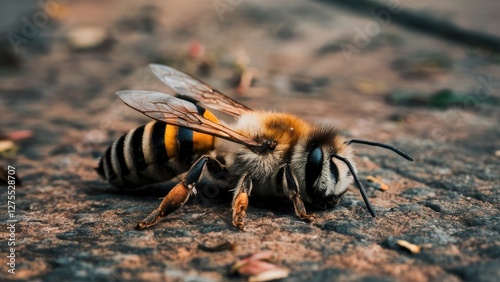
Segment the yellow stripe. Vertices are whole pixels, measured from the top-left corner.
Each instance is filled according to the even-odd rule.
[[[214,141],[214,137],[210,135],[197,132],[193,132],[193,149],[195,152],[199,152],[208,151],[213,149]]]
[[[164,142],[168,157],[171,158],[177,154],[177,139],[178,127],[176,126],[170,125],[166,125]]]
[[[210,111],[206,110],[203,115],[203,117],[204,117],[209,120],[213,122],[219,123],[219,121]]]
[[[211,135],[201,133],[197,132],[193,132],[193,148],[195,152],[197,152],[213,150],[214,146],[214,137]],[[203,115],[205,118],[213,122],[219,123],[219,121],[210,111],[206,110]]]

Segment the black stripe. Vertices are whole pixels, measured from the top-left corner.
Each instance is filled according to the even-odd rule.
[[[169,159],[166,149],[165,144],[165,133],[167,124],[163,122],[155,122],[152,128],[151,140],[150,141],[152,146],[152,150],[155,160],[155,164],[161,167],[166,167]],[[169,138],[176,138],[174,136]]]
[[[207,110],[202,107],[198,105],[196,105],[198,112],[202,117],[205,112]]]
[[[134,163],[136,169],[140,172],[145,170],[148,166],[148,165],[145,160],[142,145],[143,135],[145,126],[141,126],[137,128],[136,129],[131,138],[131,145]]]
[[[117,177],[117,175],[113,168],[111,158],[111,153],[112,145],[106,150],[105,155],[105,160],[107,168],[108,168],[109,176],[108,180],[111,181],[115,180]]]
[[[178,142],[179,140],[178,156],[180,161],[187,164],[191,164],[194,160],[193,141],[193,131],[189,129],[181,127],[180,126],[178,131],[177,138]]]
[[[105,154],[102,156],[101,156],[98,167],[94,169],[96,170],[96,172],[100,175],[102,179],[106,179],[105,173],[104,170],[104,164]]]
[[[125,159],[124,155],[125,151],[124,153],[125,148],[124,145],[125,136],[127,135],[123,135],[118,139],[116,147],[116,155],[120,166],[121,174],[122,176],[126,176],[130,175],[130,170],[127,165]]]
[[[197,105],[197,104],[199,101],[195,99],[188,97],[190,96],[185,96],[180,94],[176,94],[175,97],[180,99],[183,100],[190,102],[193,104]]]

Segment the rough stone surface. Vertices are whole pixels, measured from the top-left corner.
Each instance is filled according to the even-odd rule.
[[[230,266],[241,257],[263,250],[274,251],[273,263],[291,269],[289,281],[498,281],[500,260],[500,132],[498,107],[488,105],[474,106],[474,93],[484,77],[500,82],[498,56],[486,54],[403,29],[391,24],[384,28],[348,59],[340,45],[355,40],[357,26],[363,29],[372,19],[352,14],[345,10],[311,1],[242,2],[219,17],[211,1],[157,1],[145,9],[140,1],[109,1],[97,4],[92,1],[65,1],[48,25],[39,29],[38,40],[20,47],[21,66],[17,69],[7,68],[0,71],[0,131],[7,132],[25,129],[34,131],[34,138],[19,143],[20,150],[14,159],[1,159],[1,166],[13,165],[25,185],[16,189],[16,275],[8,274],[6,263],[8,231],[2,230],[0,280],[10,279],[40,281],[197,281],[244,280],[227,274]],[[113,93],[125,89],[163,89],[144,69],[149,62],[168,64],[195,73],[197,63],[187,57],[188,47],[193,40],[204,44],[207,59],[215,62],[210,74],[201,78],[230,95],[237,95],[229,82],[234,80],[233,57],[244,48],[257,75],[254,88],[236,98],[251,107],[288,111],[310,120],[333,123],[348,136],[394,144],[412,154],[417,162],[410,163],[382,149],[357,146],[360,177],[379,176],[390,188],[386,192],[368,187],[368,195],[378,215],[375,219],[369,215],[357,190],[353,186],[336,208],[326,211],[313,211],[319,220],[311,225],[297,220],[290,202],[251,200],[245,233],[232,228],[230,202],[224,197],[214,198],[208,189],[155,227],[144,231],[137,231],[132,228],[151,211],[174,182],[155,186],[143,191],[124,193],[114,190],[94,172],[98,158],[115,137],[149,120],[122,104]],[[401,1],[404,8],[431,10],[433,15],[455,21],[458,25],[499,35],[498,5],[492,1],[461,2]],[[431,93],[445,88],[471,94],[465,108],[438,109],[424,106],[415,107],[389,105],[386,99],[395,88]],[[444,54],[454,63],[451,69],[439,71],[426,70],[426,76],[413,78],[402,76],[392,63],[423,51],[433,51]],[[64,39],[69,29],[88,25],[101,26],[107,30],[112,43],[89,50],[73,50]],[[210,253],[197,248],[199,244],[218,242],[225,239],[234,244],[233,250]],[[412,254],[396,245],[400,239],[422,246],[421,253]],[[43,38],[46,53],[33,52],[33,45]],[[500,85],[492,84],[488,95],[500,96]],[[5,209],[0,218],[5,223],[8,217]]]

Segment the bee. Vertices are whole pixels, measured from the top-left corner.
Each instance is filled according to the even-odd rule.
[[[315,220],[315,216],[307,213],[304,202],[322,209],[329,209],[336,205],[352,183],[357,184],[370,215],[375,216],[375,212],[358,177],[352,144],[362,144],[382,147],[393,151],[408,160],[413,161],[411,156],[390,145],[357,139],[347,140],[332,125],[316,125],[289,113],[253,110],[239,103],[192,76],[167,66],[153,64],[148,67],[157,78],[176,92],[176,96],[153,91],[133,90],[120,91],[116,93],[125,104],[153,119],[150,123],[131,130],[113,142],[102,157],[96,170],[102,177],[118,188],[133,189],[149,184],[168,180],[183,173],[182,179],[163,199],[158,208],[137,224],[136,229],[144,229],[157,224],[160,220],[184,205],[191,195],[195,195],[197,186],[202,179],[223,180],[234,193],[232,203],[232,224],[239,229],[243,229],[250,195],[265,197],[287,197],[293,204],[296,215],[302,220],[310,222]],[[233,123],[225,123],[199,104],[234,117]]]

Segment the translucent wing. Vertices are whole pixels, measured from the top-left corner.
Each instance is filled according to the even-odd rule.
[[[210,86],[192,76],[167,66],[155,64],[150,64],[149,67],[152,73],[165,84],[180,94],[200,102],[211,108],[231,115],[237,117],[244,113],[252,110],[214,89]]]
[[[125,90],[116,93],[124,103],[142,113],[154,119],[174,125],[191,129],[195,131],[208,134],[234,142],[242,144],[256,152],[260,152],[263,144],[243,135],[233,130],[222,124],[211,121],[202,116],[198,111],[197,107],[192,103],[167,94],[153,91],[131,90]]]

